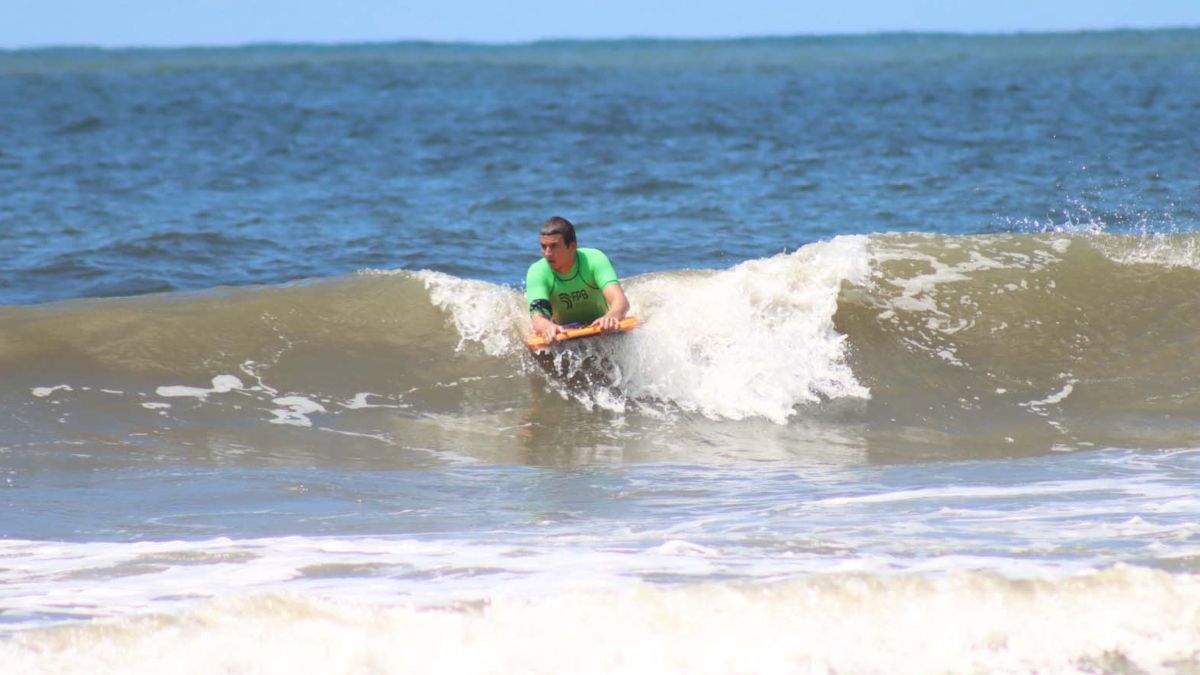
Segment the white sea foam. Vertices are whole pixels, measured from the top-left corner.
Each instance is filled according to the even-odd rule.
[[[528,330],[528,318],[519,294],[512,289],[476,280],[463,279],[437,272],[423,271],[417,273],[417,277],[424,283],[434,304],[447,312],[460,337],[459,347],[469,341],[482,345],[488,354],[496,356],[508,353],[519,346],[523,349],[523,343],[517,336],[517,330]]]
[[[1105,490],[1118,492],[1130,487],[1128,482],[1094,479],[1085,481],[1048,481],[1011,486],[953,486],[877,492],[869,494],[814,500],[813,505],[838,506],[850,504],[889,503],[917,500],[944,501],[962,497],[978,499],[1003,497],[1029,499],[1048,496],[1078,494]]]
[[[1169,235],[1154,234],[1132,238],[1125,236],[1118,236],[1097,234],[1088,239],[1099,251],[1112,261],[1126,265],[1146,264],[1174,268],[1200,269],[1200,240],[1194,235]]]
[[[1052,393],[1041,399],[1026,402],[1021,404],[1032,409],[1039,410],[1047,406],[1057,405],[1063,402],[1073,392],[1074,386],[1078,383],[1077,379],[1072,378],[1066,380],[1061,389],[1056,392]]]
[[[279,424],[306,427],[312,427],[312,421],[308,416],[312,414],[327,412],[321,404],[303,396],[287,396],[273,399],[273,403],[282,407],[270,411],[274,418],[269,422]]]
[[[58,391],[64,391],[69,392],[74,390],[72,386],[64,384],[46,387],[34,387],[31,391],[32,395],[39,398],[49,397]]]
[[[294,665],[288,641],[306,630],[304,644],[339,644],[347,634],[381,659],[376,670],[473,670],[480,662],[506,670],[562,669],[562,664],[512,635],[541,630],[549,650],[580,653],[602,670],[612,665],[601,646],[615,640],[627,654],[629,670],[839,672],[1053,672],[1114,669],[1155,671],[1156,662],[1189,657],[1181,645],[1197,644],[1200,585],[1195,576],[1124,566],[1134,560],[1168,569],[1195,570],[1200,554],[1194,485],[1176,478],[1192,470],[1197,450],[1160,453],[1105,451],[986,465],[971,461],[924,468],[913,483],[913,467],[830,468],[792,472],[662,467],[629,468],[621,491],[606,493],[599,517],[542,518],[545,501],[483,530],[415,536],[295,536],[177,541],[87,542],[0,540],[0,633],[22,633],[0,641],[0,672],[270,672]],[[358,672],[368,667],[325,650],[308,656],[322,672]],[[250,512],[217,508],[208,521],[246,520]],[[441,512],[470,518],[487,504],[475,502]],[[617,529],[606,515],[616,510],[640,514]],[[706,653],[716,635],[743,649]],[[579,635],[540,627],[580,621]],[[468,476],[453,471],[447,489],[460,490]],[[191,651],[190,639],[211,645],[208,655]]]
[[[832,241],[809,245],[794,253],[744,263],[728,270],[689,277],[652,278],[631,283],[630,294],[636,312],[644,313],[646,324],[631,336],[630,346],[615,355],[625,378],[620,387],[629,397],[668,401],[677,407],[716,419],[766,418],[781,424],[794,414],[798,406],[831,399],[869,397],[869,391],[856,379],[845,359],[844,337],[834,329],[833,319],[842,282],[861,283],[868,269],[863,237],[840,237]]]
[[[987,574],[961,574],[938,578],[829,575],[779,583],[735,586],[717,583],[665,588],[642,585],[619,591],[567,591],[535,599],[498,597],[435,608],[339,601],[294,594],[222,598],[181,612],[30,631],[0,644],[0,664],[11,673],[255,673],[447,672],[452,673],[889,673],[1172,672],[1197,668],[1196,646],[1200,641],[1200,582],[1194,577],[1120,566],[1104,572],[1051,581],[1013,581]]]
[[[203,388],[180,385],[157,386],[156,395],[169,398],[176,397],[192,397],[204,400],[209,394],[220,393],[226,393],[236,390],[244,389],[244,385],[240,379],[233,375],[221,374],[212,378],[212,388]]]
[[[366,392],[358,392],[351,399],[337,403],[343,408],[349,410],[376,409],[403,409],[411,407],[410,405],[400,401],[400,397],[394,394],[388,395]],[[387,400],[392,402],[385,403],[372,402],[371,398]]]

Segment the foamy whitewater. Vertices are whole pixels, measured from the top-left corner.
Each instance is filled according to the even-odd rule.
[[[55,50],[0,53],[0,225],[0,646],[0,673],[1197,673],[1200,662],[1200,222],[1198,165],[1200,43],[1194,30],[1009,37],[890,36],[698,42],[555,43],[505,47],[418,45],[119,51]],[[608,252],[642,326],[630,333],[530,353],[522,276],[536,255],[536,225],[555,212],[577,221],[581,242]]]

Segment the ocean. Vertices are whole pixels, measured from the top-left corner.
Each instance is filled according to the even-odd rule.
[[[1024,35],[889,35],[696,41],[632,40],[511,45],[393,44],[172,49],[0,51],[0,658],[0,673],[1200,673],[1200,30]],[[522,344],[529,327],[522,286],[542,221],[553,214],[575,221],[581,243],[607,252],[643,325],[629,334],[574,342],[536,358]]]

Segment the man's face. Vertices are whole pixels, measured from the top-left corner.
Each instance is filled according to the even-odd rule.
[[[542,255],[556,272],[563,273],[568,272],[574,263],[577,245],[575,241],[569,246],[565,245],[563,235],[557,234],[553,235],[543,235],[539,237],[539,241]]]

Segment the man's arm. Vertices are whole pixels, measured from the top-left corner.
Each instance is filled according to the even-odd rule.
[[[531,317],[533,332],[543,338],[548,344],[554,342],[556,335],[565,330],[545,315],[540,313],[533,313]]]
[[[620,321],[624,319],[629,309],[629,302],[619,282],[615,282],[604,287],[602,292],[608,304],[609,308],[605,314],[594,321],[592,325],[596,325],[604,332],[612,332],[618,329]]]
[[[548,343],[553,342],[556,334],[565,330],[551,319],[551,305],[549,299],[551,288],[547,275],[550,271],[543,260],[530,266],[526,278],[526,298],[529,303],[530,314],[533,332],[543,338]]]

